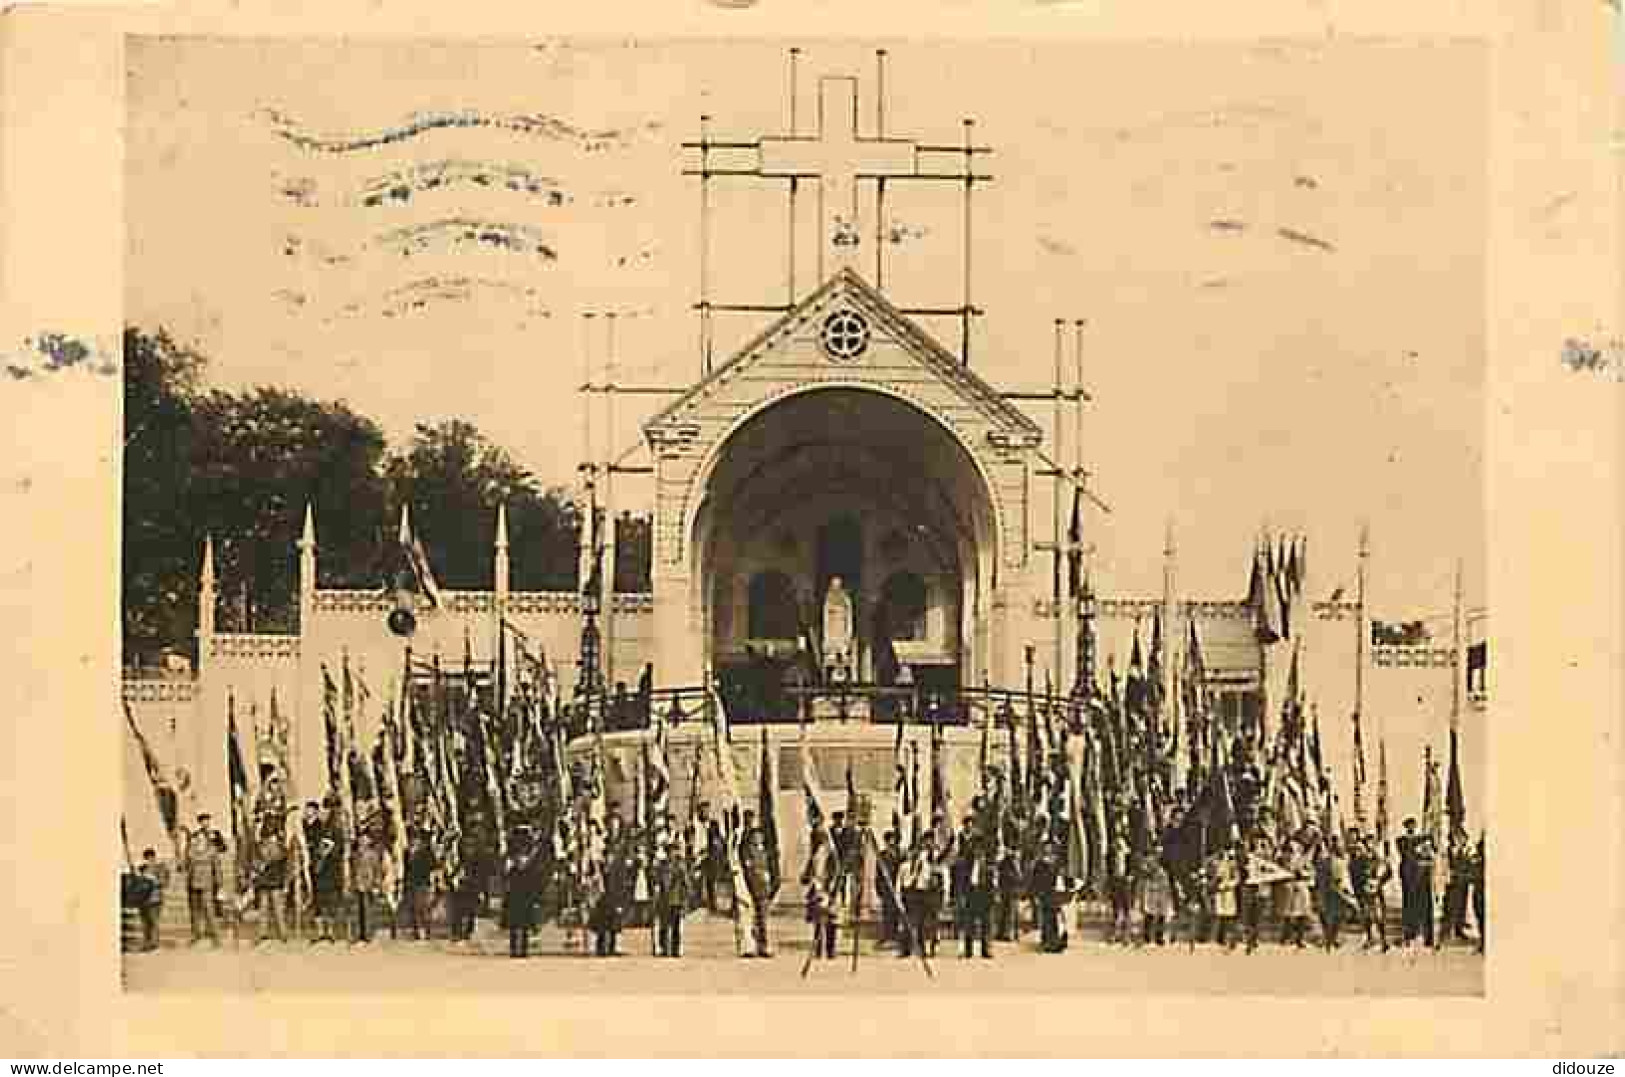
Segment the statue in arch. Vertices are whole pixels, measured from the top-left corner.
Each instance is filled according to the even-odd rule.
[[[854,615],[853,603],[841,577],[835,576],[831,580],[826,592],[823,611],[823,653],[833,661],[848,663],[852,652]]]

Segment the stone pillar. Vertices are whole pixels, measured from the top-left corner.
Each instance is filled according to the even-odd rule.
[[[697,604],[693,578],[685,573],[659,572],[652,578],[654,634],[653,658],[657,683],[671,686],[700,684],[704,670],[703,632],[696,622],[702,619],[701,610],[690,608]]]
[[[319,798],[322,779],[318,764],[313,767],[308,760],[317,747],[325,752],[325,732],[321,723],[320,694],[312,696],[309,686],[313,679],[319,679],[319,657],[314,650],[315,597],[318,587],[317,558],[317,540],[312,506],[307,502],[301,537],[298,543],[299,561],[299,604],[298,629],[300,637],[296,666],[296,693],[288,703],[290,791],[301,799]]]
[[[190,747],[184,764],[191,775],[192,803],[182,802],[180,823],[188,828],[195,824],[194,814],[200,811],[214,814],[216,826],[222,825],[229,815],[221,809],[228,804],[224,748],[226,690],[214,665],[213,654],[216,636],[217,590],[212,536],[206,536],[202,553],[198,591],[196,690],[192,725],[182,738]]]
[[[504,652],[502,647],[504,627],[510,591],[510,565],[506,507],[503,503],[498,505],[494,546],[493,582],[494,586],[491,621],[490,654],[494,657]],[[514,653],[506,652],[508,674],[508,692],[512,692],[516,667]]]

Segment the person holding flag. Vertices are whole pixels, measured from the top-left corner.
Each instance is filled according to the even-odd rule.
[[[813,816],[811,824],[809,855],[800,879],[806,890],[806,919],[812,926],[812,953],[810,959],[834,959],[837,955],[837,907],[836,895],[840,873],[839,858],[832,838],[821,817]]]

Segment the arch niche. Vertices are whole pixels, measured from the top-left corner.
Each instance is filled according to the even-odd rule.
[[[984,468],[963,440],[936,417],[909,401],[868,385],[804,388],[754,410],[721,439],[695,484],[702,493],[687,512],[691,580],[705,667],[735,681],[746,667],[760,697],[763,681],[774,683],[807,636],[825,661],[823,631],[825,598],[837,575],[852,601],[854,638],[850,659],[855,680],[883,683],[902,672],[919,682],[942,686],[978,680],[987,663],[991,598],[997,583],[998,522]],[[918,630],[891,632],[886,628],[888,589],[911,577],[921,583],[926,605]],[[763,616],[765,595],[780,593],[786,580],[794,596],[795,617]],[[773,637],[754,637],[762,625],[773,625]]]

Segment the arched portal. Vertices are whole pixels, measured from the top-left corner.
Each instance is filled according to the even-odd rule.
[[[938,420],[909,403],[879,391],[846,386],[803,391],[768,406],[741,424],[720,446],[695,514],[692,541],[695,575],[705,606],[702,615],[706,664],[736,689],[735,700],[748,708],[771,709],[785,702],[777,687],[792,661],[845,662],[852,681],[874,683],[904,678],[927,687],[955,688],[982,668],[996,567],[996,529],[989,488],[966,446]],[[794,597],[792,616],[763,616],[767,586],[780,593],[786,580]],[[845,602],[846,613],[832,621],[830,607]]]

